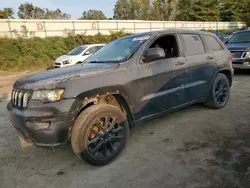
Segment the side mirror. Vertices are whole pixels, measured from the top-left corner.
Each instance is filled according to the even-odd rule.
[[[146,62],[150,62],[162,59],[165,59],[166,57],[166,55],[164,49],[158,47],[156,48],[151,48],[147,49],[144,55],[144,61]]]
[[[85,55],[89,55],[92,54],[88,51],[87,51],[83,54]]]

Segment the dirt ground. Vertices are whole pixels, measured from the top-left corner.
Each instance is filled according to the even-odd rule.
[[[213,110],[205,108],[203,105],[196,105],[168,115],[132,129],[131,130],[129,142],[125,150],[114,162],[107,166],[103,167],[94,167],[84,162],[79,161],[73,153],[69,144],[54,150],[31,147],[23,151],[20,147],[17,133],[8,120],[6,108],[7,101],[5,93],[9,93],[13,82],[18,76],[0,77],[0,187],[5,188],[40,188],[45,187],[47,188],[100,187],[116,188],[139,187],[194,188],[250,188],[250,182],[250,72],[245,73],[239,73],[235,75],[234,82],[231,94],[231,99],[227,107],[221,110]]]

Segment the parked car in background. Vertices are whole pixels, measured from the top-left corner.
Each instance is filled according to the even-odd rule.
[[[235,32],[228,32],[223,35],[220,35],[219,38],[223,43],[224,41],[224,43],[232,37]]]
[[[222,42],[226,42],[227,40],[227,38],[223,36],[218,36],[218,37]]]
[[[233,68],[236,69],[250,69],[250,30],[242,30],[244,31],[239,31],[235,33],[234,34],[226,43],[227,48],[229,49],[232,54],[233,58]]]
[[[168,30],[143,33],[122,38],[111,42],[86,60],[85,63],[61,69],[55,69],[33,75],[16,81],[13,87],[12,97],[7,107],[9,111],[9,118],[13,125],[18,131],[23,142],[30,143],[43,147],[54,147],[65,143],[70,140],[73,150],[79,158],[85,160],[94,165],[104,165],[109,163],[121,153],[125,146],[129,137],[129,128],[165,114],[188,106],[197,103],[204,103],[208,107],[216,109],[224,108],[227,104],[230,96],[230,88],[232,84],[233,72],[230,53],[222,42],[213,33],[185,30]]]
[[[106,45],[104,44],[93,44],[91,45],[86,45],[80,46],[74,49],[66,55],[61,56],[55,60],[54,68],[60,68],[64,67],[71,66],[84,61],[85,60],[100,49],[104,46]]]

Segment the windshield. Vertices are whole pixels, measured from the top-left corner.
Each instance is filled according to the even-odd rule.
[[[82,53],[86,48],[87,47],[80,46],[82,47],[78,47],[74,49],[70,52],[69,51],[68,55],[78,55]]]
[[[120,39],[113,41],[95,53],[95,54],[85,61],[87,63],[97,63],[110,62],[117,63],[126,61],[132,57],[133,55],[140,47],[146,40],[150,38],[150,35],[142,35],[138,36],[132,36]]]
[[[250,43],[250,32],[239,32],[241,33],[237,33],[233,35],[227,43]]]

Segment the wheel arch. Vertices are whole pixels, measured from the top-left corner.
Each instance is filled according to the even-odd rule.
[[[229,81],[231,87],[232,85],[233,79],[233,75],[231,70],[228,68],[221,68],[223,69],[218,69],[218,70],[214,75],[213,80],[214,80],[217,74],[220,73],[221,73],[227,76],[227,77]]]
[[[109,104],[115,106],[125,113],[128,119],[130,127],[134,127],[133,114],[133,109],[131,105],[131,102],[127,93],[123,88],[119,87],[112,87],[108,88],[100,88],[90,91],[84,92],[80,94],[76,97],[76,103],[74,106],[75,115],[75,119],[77,118],[80,113],[88,108],[93,105],[102,104]]]

